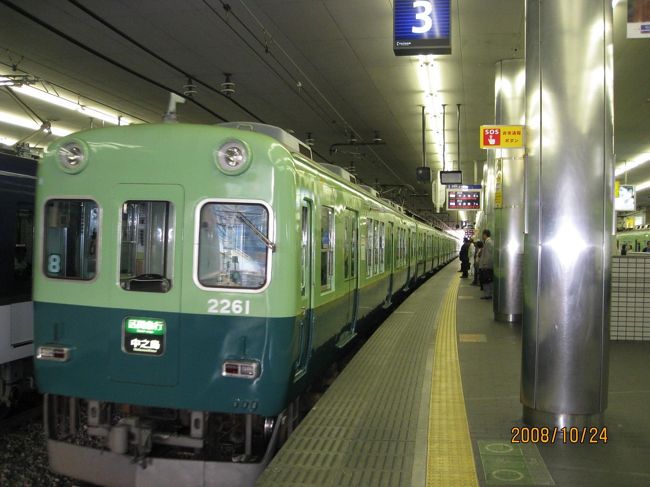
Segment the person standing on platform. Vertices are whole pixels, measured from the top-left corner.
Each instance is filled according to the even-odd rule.
[[[479,285],[479,262],[481,250],[483,246],[483,241],[479,240],[474,243],[474,253],[472,257],[473,265],[473,280],[472,285]]]
[[[475,245],[474,241],[472,237],[467,237],[469,238],[468,257],[468,271],[470,276],[473,277],[473,258],[475,251]]]
[[[647,241],[646,246],[643,250],[642,252],[649,253],[650,253],[650,241]]]
[[[469,259],[469,250],[470,244],[468,238],[464,238],[459,254],[459,258],[461,263],[461,269],[462,273],[461,278],[468,278],[468,271],[470,266]]]
[[[492,284],[494,275],[493,270],[493,242],[491,238],[491,233],[489,229],[485,229],[482,233],[483,247],[481,253],[479,264],[480,279],[483,287],[484,295],[480,299],[492,299]]]

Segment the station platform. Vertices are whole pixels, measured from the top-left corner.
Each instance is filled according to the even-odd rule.
[[[457,273],[458,264],[454,261],[423,284],[382,324],[316,404],[258,480],[258,487],[335,487],[431,486],[456,487],[517,485],[596,486],[650,486],[650,426],[650,342],[611,342],[609,407],[606,413],[607,439],[594,444],[563,443],[558,435],[554,442],[512,443],[512,429],[524,426],[519,398],[521,347],[521,326],[493,322],[492,301],[479,299],[481,291]]]

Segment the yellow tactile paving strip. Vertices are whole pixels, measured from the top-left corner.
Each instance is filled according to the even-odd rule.
[[[478,486],[478,482],[463,394],[456,336],[456,303],[459,285],[459,280],[454,280],[448,291],[438,318],[433,370],[428,435],[427,476],[427,487],[467,487]]]

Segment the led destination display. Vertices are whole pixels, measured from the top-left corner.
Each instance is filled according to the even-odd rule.
[[[447,189],[447,210],[481,210],[482,189]]]

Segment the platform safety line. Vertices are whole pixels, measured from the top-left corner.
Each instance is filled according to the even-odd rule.
[[[467,487],[478,486],[478,482],[463,393],[456,335],[456,303],[460,280],[454,279],[443,301],[443,307],[438,318],[434,356],[428,431],[427,487]]]

